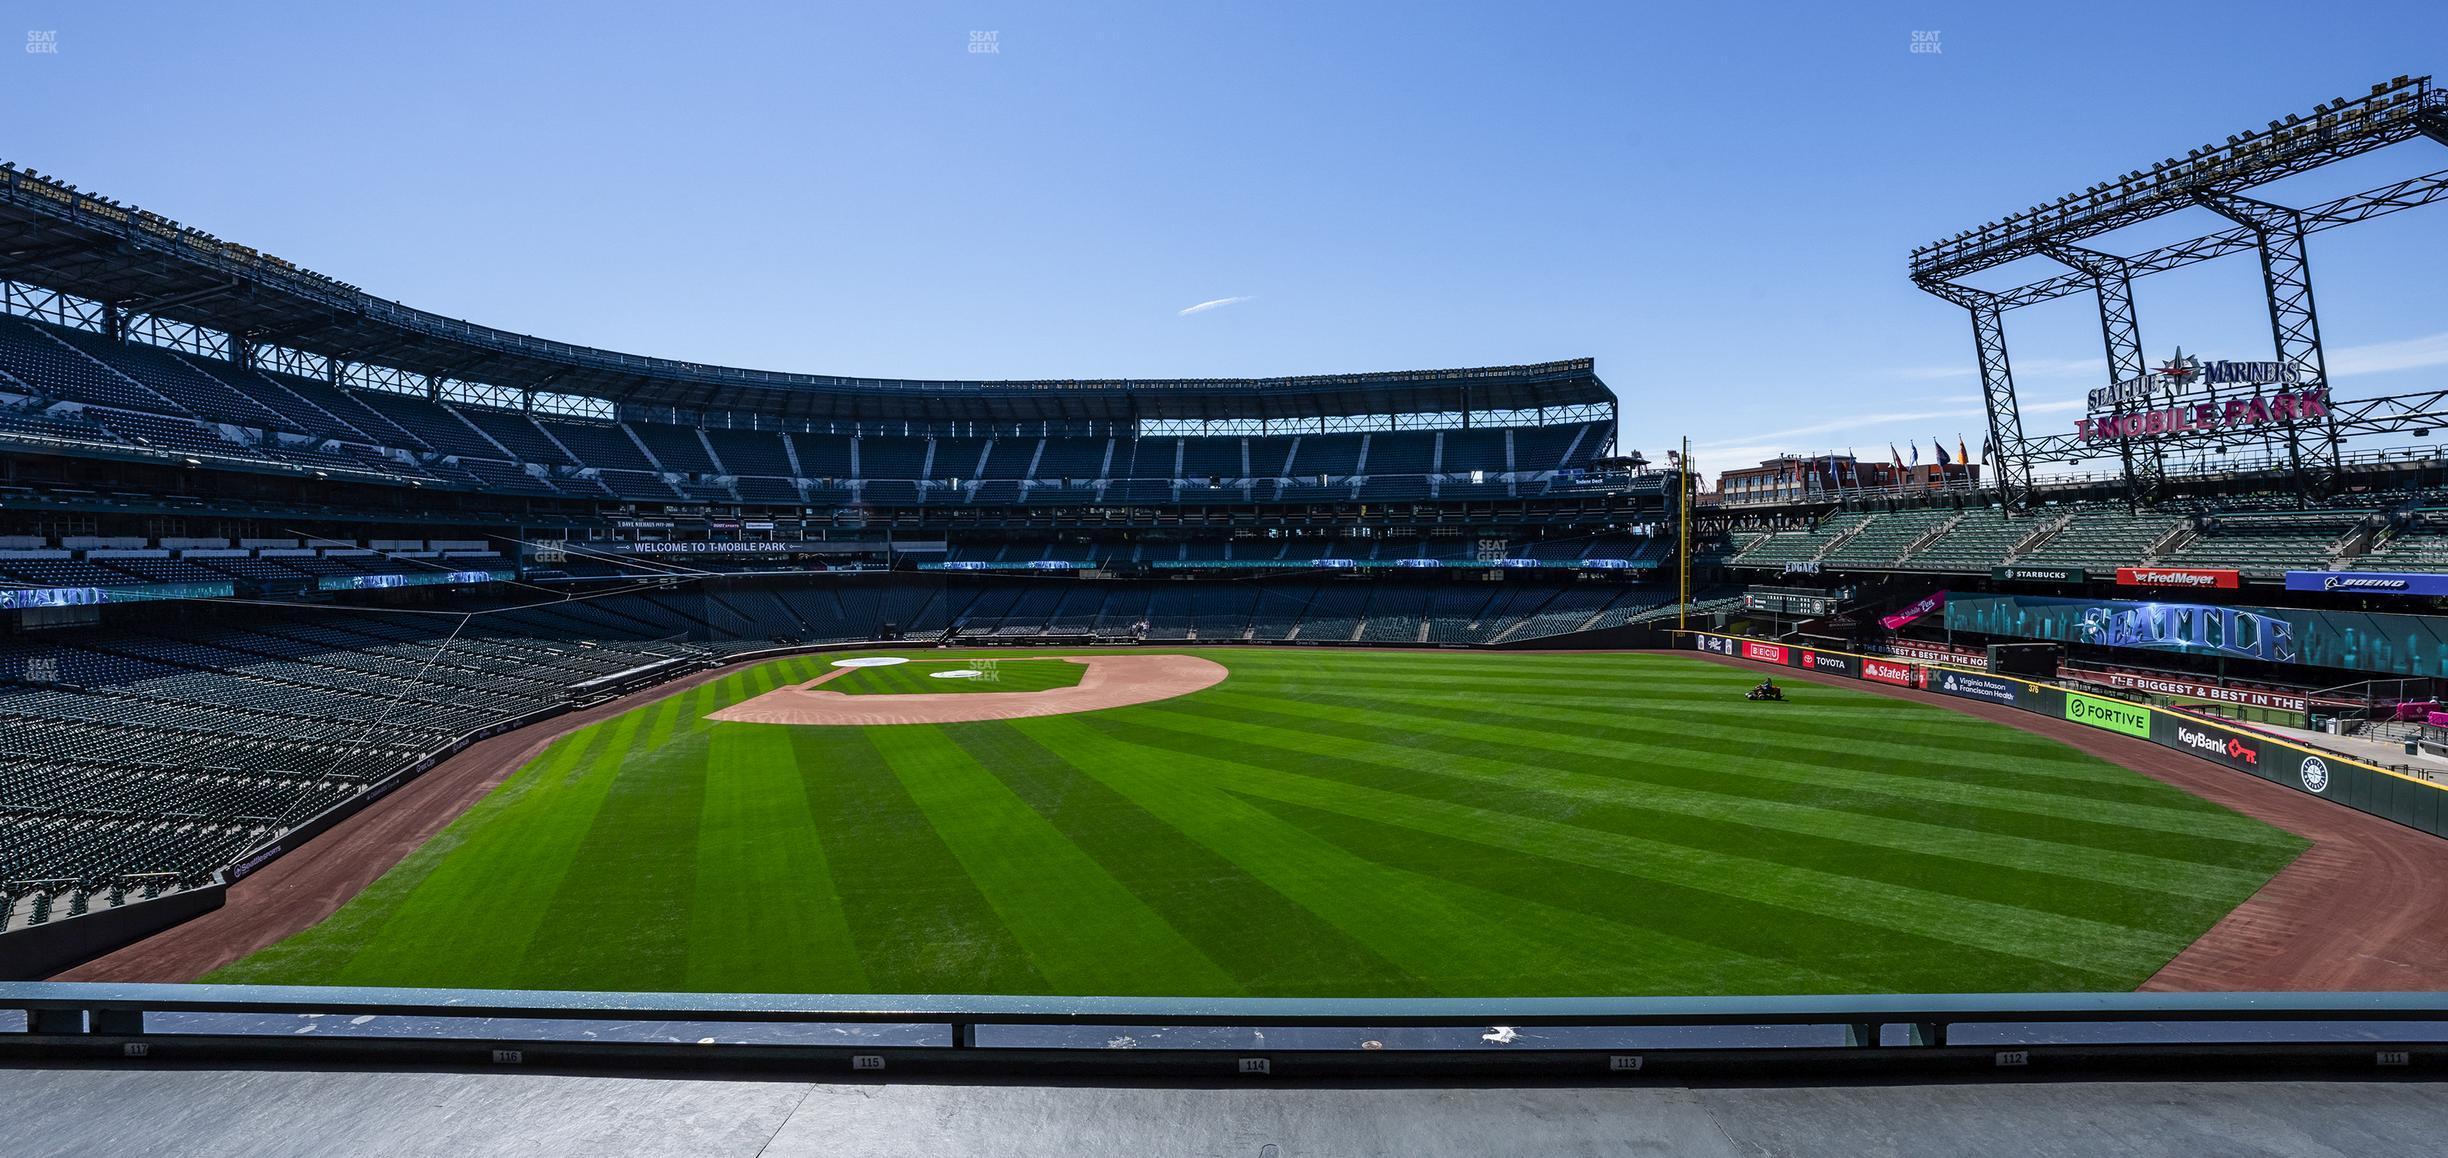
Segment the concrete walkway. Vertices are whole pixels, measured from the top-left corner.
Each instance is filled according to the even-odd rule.
[[[13,1158],[56,1155],[435,1155],[702,1155],[711,1158],[818,1155],[1308,1158],[1312,1156],[1679,1155],[1724,1158],[1788,1155],[2168,1156],[2430,1154],[2448,1132],[2448,1085],[2428,1083],[2013,1083],[1792,1088],[1435,1089],[1139,1088],[859,1084],[550,1075],[0,1068],[0,1136]]]

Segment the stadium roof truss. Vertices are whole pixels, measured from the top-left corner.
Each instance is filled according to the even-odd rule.
[[[12,311],[129,337],[129,325],[185,325],[227,335],[217,355],[292,371],[311,364],[332,382],[399,375],[435,394],[446,381],[566,399],[594,398],[660,412],[748,412],[795,423],[1098,423],[1263,421],[1285,429],[1384,428],[1371,423],[1399,415],[1504,413],[1559,423],[1615,414],[1616,400],[1587,358],[1498,367],[1250,379],[1152,379],[965,381],[879,379],[775,372],[647,357],[541,339],[413,309],[249,248],[0,161],[0,271]],[[135,334],[158,343],[162,332]]]
[[[2035,463],[2119,455],[2124,461],[2129,495],[2143,499],[2156,489],[2166,436],[2115,439],[2113,447],[2065,433],[2028,438],[2022,428],[2005,338],[2004,311],[2087,291],[2097,297],[2110,386],[2133,382],[2147,374],[2131,287],[2132,279],[2251,249],[2261,258],[2274,347],[2306,388],[2327,386],[2305,238],[2314,233],[2448,199],[2448,168],[2305,208],[2281,206],[2244,195],[2249,188],[2422,136],[2448,145],[2448,95],[2426,78],[2400,76],[2356,100],[2339,100],[2212,145],[1912,251],[1909,272],[1918,287],[1969,311],[1994,455],[1991,476],[2009,510],[2029,505]],[[2312,454],[2334,472],[2340,441],[2347,437],[2448,426],[2448,391],[2333,403]],[[2232,227],[2132,255],[2107,254],[2080,244],[2091,237],[2194,206],[2233,221]],[[2013,288],[1993,291],[1964,285],[1959,278],[2035,255],[2055,260],[2071,271]],[[2282,432],[2229,430],[2187,434],[2184,447],[2221,447],[2282,439],[2299,480],[2305,479],[2303,432],[2290,423]]]

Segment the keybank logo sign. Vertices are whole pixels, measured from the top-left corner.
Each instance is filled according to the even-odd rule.
[[[2117,700],[2096,698],[2069,692],[2066,699],[2065,718],[2088,726],[2148,739],[2150,734],[2150,714],[2147,708]]]

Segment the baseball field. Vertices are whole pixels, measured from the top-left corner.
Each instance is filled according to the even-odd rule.
[[[923,653],[924,666],[841,670],[825,655],[769,662],[569,733],[325,921],[211,975],[213,981],[713,991],[1397,996],[2131,990],[2296,857],[2304,841],[2053,741],[1936,707],[1805,683],[1783,705],[1745,702],[1754,674],[1679,655],[1193,649],[1230,671],[1221,683],[1156,701],[1062,715],[868,726],[716,722],[707,713],[846,670],[860,701],[943,692],[930,670],[995,671],[958,689],[960,701],[1078,693],[1075,665],[1034,652]]]

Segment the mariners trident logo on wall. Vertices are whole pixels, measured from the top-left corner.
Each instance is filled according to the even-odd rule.
[[[2316,756],[2307,756],[2302,760],[2299,773],[2301,782],[2308,791],[2317,794],[2324,793],[2330,781],[2330,773],[2324,761]]]
[[[2179,345],[2170,360],[2162,364],[2157,371],[2157,378],[2171,393],[2194,383],[2202,373],[2201,361],[2196,357],[2187,356]]]

